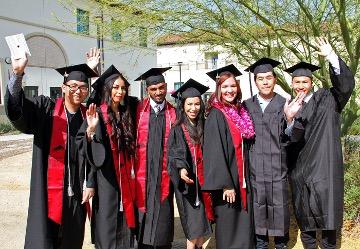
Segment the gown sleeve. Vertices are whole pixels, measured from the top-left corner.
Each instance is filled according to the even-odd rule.
[[[43,132],[40,124],[46,122],[45,118],[52,118],[52,111],[54,103],[50,98],[42,95],[30,99],[26,98],[23,89],[17,91],[11,95],[8,88],[7,89],[5,99],[5,108],[7,116],[16,129],[17,129],[23,133],[30,134],[36,134],[39,132]],[[16,80],[14,77],[9,80]]]
[[[336,75],[333,68],[330,64],[329,69],[330,77],[333,87],[330,89],[336,100],[338,105],[338,112],[341,112],[350,98],[352,93],[355,86],[355,79],[353,74],[346,64],[345,63],[341,58],[339,58],[340,70],[340,74]]]
[[[208,117],[205,122],[204,135],[203,155],[204,161],[204,185],[202,186],[202,190],[210,191],[228,189],[234,189],[235,185],[232,179],[230,167],[230,148],[231,144],[233,146],[230,132],[224,116],[219,110],[213,108],[210,112]]]
[[[186,188],[184,181],[181,178],[179,173],[180,169],[184,168],[188,171],[188,175],[191,179],[191,172],[190,166],[187,161],[187,147],[184,136],[182,130],[180,126],[176,126],[171,129],[168,140],[167,149],[168,153],[168,160],[167,162],[168,172],[173,183],[175,188],[177,188],[182,193]]]

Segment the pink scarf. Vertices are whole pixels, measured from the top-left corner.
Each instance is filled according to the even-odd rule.
[[[255,135],[255,131],[253,123],[251,118],[248,112],[244,107],[242,104],[238,110],[236,107],[230,106],[225,105],[219,101],[215,98],[214,99],[212,105],[212,106],[216,108],[224,111],[233,122],[238,129],[241,133],[243,138],[249,139],[253,138]]]

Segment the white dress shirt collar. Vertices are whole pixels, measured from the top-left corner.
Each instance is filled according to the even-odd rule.
[[[160,104],[156,103],[150,96],[150,104],[152,108],[155,112],[156,114],[157,112],[156,106],[159,106],[160,107],[160,111],[164,109],[165,105],[165,101],[167,100],[165,100],[161,103]]]
[[[303,101],[306,103],[308,103],[308,102],[311,98],[313,95],[313,93],[311,92],[309,93],[304,97]]]

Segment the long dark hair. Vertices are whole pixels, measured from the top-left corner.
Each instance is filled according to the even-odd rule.
[[[199,96],[200,102],[200,110],[195,121],[195,125],[191,124],[184,110],[184,107],[186,99],[187,98],[181,99],[180,103],[178,103],[177,112],[177,118],[174,124],[175,125],[180,125],[184,124],[186,128],[193,143],[199,144],[198,143],[202,144],[203,140],[203,136],[204,122],[205,106],[203,100]]]
[[[125,82],[126,82],[125,78],[120,74],[118,78],[113,79],[106,83],[103,93],[103,100],[107,105],[107,111],[110,122],[112,126],[112,134],[108,134],[112,137],[118,139],[119,143],[119,149],[127,151],[129,155],[134,155],[135,151],[135,123],[134,116],[131,112],[135,109],[131,105],[137,104],[132,101],[128,94],[129,86],[125,83],[126,88],[126,92],[124,98],[124,102],[119,104],[119,110],[120,118],[121,119],[117,120],[116,115],[112,109],[112,97],[111,95],[114,82],[120,78]]]
[[[227,71],[220,73],[219,77],[216,80],[216,87],[215,91],[210,97],[207,104],[206,113],[207,114],[209,113],[212,107],[213,102],[216,100],[225,105],[229,105],[234,104],[237,109],[240,108],[241,104],[242,94],[240,86],[234,75],[230,72]],[[226,80],[230,78],[234,78],[236,82],[237,90],[237,94],[234,100],[234,103],[229,103],[222,99],[221,94],[221,86],[224,82]]]

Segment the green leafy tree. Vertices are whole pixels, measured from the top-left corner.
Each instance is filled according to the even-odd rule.
[[[170,36],[181,38],[177,42],[196,42],[206,44],[210,50],[216,46],[221,46],[236,56],[240,64],[247,65],[264,56],[276,59],[283,63],[283,68],[287,67],[298,61],[305,61],[321,65],[322,69],[315,73],[315,84],[319,87],[330,87],[327,67],[324,60],[314,54],[315,48],[313,44],[314,37],[326,36],[338,54],[346,61],[353,73],[359,76],[358,70],[360,54],[360,0],[273,0],[267,1],[257,0],[131,0],[110,1],[106,0],[92,0],[115,22],[103,22],[103,32],[107,33],[116,28],[121,32],[129,34],[122,44],[134,44],[135,35],[139,28],[147,30],[147,38],[155,43],[162,42]],[[359,100],[355,97],[360,92],[358,83],[356,89],[342,114],[342,133],[346,134],[354,121],[360,116],[360,109]],[[279,84],[286,92],[291,93],[291,89],[285,79],[283,73],[279,71]]]

